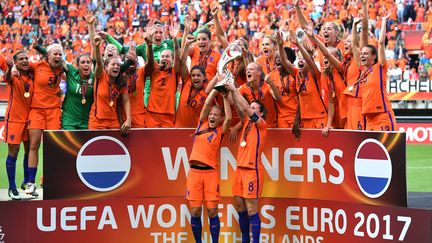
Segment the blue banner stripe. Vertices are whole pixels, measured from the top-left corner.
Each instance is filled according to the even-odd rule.
[[[367,177],[362,176],[358,176],[358,180],[359,180],[361,187],[362,185],[363,190],[370,194],[374,195],[380,193],[385,187],[386,186],[389,179],[387,178]]]
[[[107,188],[111,187],[115,185],[122,180],[126,173],[127,172],[82,172],[83,177],[87,182],[95,187],[102,188]]]

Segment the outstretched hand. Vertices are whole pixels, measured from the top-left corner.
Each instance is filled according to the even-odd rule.
[[[107,32],[97,29],[96,32],[101,38],[106,39],[106,38],[108,34]]]
[[[186,38],[186,43],[184,44],[189,45],[190,45],[194,42],[196,41],[195,37],[191,35],[188,35]]]
[[[292,30],[290,30],[289,34],[289,38],[290,42],[296,45],[298,44],[297,36],[296,35],[294,31]]]
[[[94,43],[96,47],[100,47],[101,43],[102,43],[102,39],[100,35],[96,35],[94,38]]]
[[[128,59],[132,61],[135,61],[137,57],[135,47],[134,45],[130,45],[129,51],[128,52],[126,56],[126,59]]]
[[[277,31],[276,36],[276,41],[278,45],[283,45],[283,40],[282,33],[279,31]]]
[[[30,47],[32,49],[36,47],[34,46],[36,46],[38,42],[38,38],[37,35],[34,35],[31,37],[32,41]]]
[[[95,20],[96,20],[95,16],[91,13],[89,9],[86,8],[84,11],[84,17],[88,25],[90,25],[94,24]]]
[[[358,16],[354,18],[354,24],[356,25],[363,21],[364,18],[362,14],[359,14]]]
[[[180,27],[178,23],[174,23],[170,26],[170,30],[169,32],[172,39],[177,38],[180,30]]]
[[[12,58],[11,57],[7,57],[6,62],[10,69],[11,68],[14,66],[14,62]]]

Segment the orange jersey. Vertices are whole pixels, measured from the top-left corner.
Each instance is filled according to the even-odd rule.
[[[262,119],[258,127],[257,123],[253,123],[248,119],[245,123],[240,137],[241,141],[238,151],[237,158],[237,167],[240,167],[252,169],[262,169],[261,156],[263,149],[263,145],[265,140],[267,129],[267,123]],[[242,145],[244,140],[246,143],[244,147]]]
[[[273,72],[270,76],[270,78],[278,88],[280,92],[281,96],[280,100],[275,102],[276,104],[277,116],[278,124],[282,124],[278,121],[286,121],[289,123],[293,123],[294,121],[297,109],[298,103],[295,86],[295,78],[290,75],[284,77],[278,72]]]
[[[4,55],[0,55],[0,68],[4,73],[6,72],[8,68],[6,60],[3,56]]]
[[[342,71],[346,82],[348,87],[354,84],[356,81],[358,77],[359,73],[359,67],[351,55],[345,55],[345,59],[343,63],[342,64]]]
[[[31,105],[31,108],[57,108],[61,107],[61,101],[60,78],[63,71],[53,70],[51,69],[47,61],[42,60],[35,63],[30,63],[30,67],[34,70],[34,92]]]
[[[149,96],[147,110],[155,113],[168,114],[175,115],[175,95],[177,87],[177,75],[174,69],[166,70],[161,70],[158,68],[155,68],[151,76],[151,91]],[[156,67],[158,66],[155,64]]]
[[[270,87],[267,83],[262,83],[261,88],[253,90],[248,84],[243,84],[245,85],[240,86],[239,90],[241,95],[246,99],[249,104],[257,100],[263,103],[268,112],[267,111],[267,116],[266,121],[268,125],[268,127],[273,128],[271,127],[276,127],[277,123],[277,115],[276,110],[275,101],[270,92],[271,88]]]
[[[109,84],[109,77],[105,70],[101,77],[95,77],[94,100],[90,112],[90,118],[102,120],[118,120],[116,108],[118,103],[118,99],[121,94],[126,94],[127,92],[126,87],[118,87],[116,83]],[[113,105],[110,106],[111,100]]]
[[[218,164],[218,160],[217,159],[220,146],[223,138],[222,129],[221,125],[216,128],[212,130],[208,130],[208,121],[200,121],[196,130],[196,134],[194,137],[194,141],[192,150],[189,161],[197,161],[205,164],[211,167],[216,169]],[[199,134],[201,130],[203,133]]]
[[[145,113],[144,106],[144,78],[145,76],[144,67],[142,67],[137,69],[135,73],[128,79],[128,90],[132,116],[141,114]]]
[[[338,72],[336,68],[332,68],[332,77],[331,77],[327,75],[322,75],[322,77],[327,85],[329,89],[329,95],[333,96],[335,108],[335,115],[334,120],[336,123],[336,125],[339,124],[337,120],[346,118],[347,109],[346,98],[343,94],[344,91],[346,87],[346,84],[344,79],[341,73]],[[340,66],[342,66],[342,63],[340,63]]]
[[[388,68],[387,64],[381,65],[379,63],[375,63],[368,71],[365,71],[369,73],[366,78],[360,81],[359,88],[361,93],[362,101],[362,114],[378,113],[391,111],[392,107],[389,99],[387,95],[387,89],[386,91],[387,83],[387,72]]]
[[[216,75],[217,71],[217,66],[221,57],[221,54],[213,49],[210,49],[208,53],[201,55],[198,46],[193,47],[193,52],[191,56],[191,67],[193,67],[197,65],[204,66],[206,71],[206,76],[208,80],[212,80],[215,75]]]
[[[301,113],[301,118],[304,119],[322,118],[327,116],[327,109],[321,96],[321,78],[315,79],[310,71],[304,79],[300,74],[300,69],[294,69],[294,75],[296,78],[296,89],[299,96],[300,107]]]
[[[193,86],[189,77],[184,84],[181,94],[177,112],[176,114],[175,127],[192,128],[198,126],[197,122],[199,119],[201,111],[204,105],[206,99],[208,95],[204,89],[197,90],[191,86]]]
[[[7,109],[5,115],[5,121],[26,123],[28,119],[29,112],[33,94],[33,82],[32,78],[33,74],[29,76],[22,76],[24,75],[17,76],[13,75],[11,80],[7,84],[9,96]],[[28,97],[24,97],[26,92],[28,93]]]
[[[256,61],[259,65],[260,64],[264,73],[267,74],[275,70],[276,70],[276,65],[274,60],[269,60],[265,55],[261,55]]]

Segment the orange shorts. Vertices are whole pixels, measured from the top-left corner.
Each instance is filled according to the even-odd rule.
[[[292,128],[293,126],[294,120],[292,119],[278,119],[277,122],[277,128]]]
[[[345,124],[345,129],[354,130],[365,130],[365,119],[363,115],[360,113],[362,113],[361,108],[362,110],[362,100],[359,98],[355,98],[351,96],[348,96],[347,99],[348,110],[347,111],[347,120]]]
[[[28,141],[29,139],[29,134],[27,128],[27,122],[14,122],[6,121],[5,124],[4,129],[2,134],[4,138],[4,142],[10,144],[21,144],[21,142]]]
[[[324,128],[327,123],[327,117],[323,117],[325,118],[319,118],[303,119],[301,120],[302,128],[311,128],[320,129]]]
[[[190,203],[190,207],[201,207],[204,201],[206,208],[217,208],[220,197],[220,189],[219,191],[220,183],[219,175],[217,170],[202,170],[191,168],[187,177],[187,199]]]
[[[148,111],[147,120],[146,119],[146,124],[148,128],[173,128],[174,126],[174,115],[170,114],[166,114],[156,113]]]
[[[388,111],[388,112],[365,114],[366,120],[366,130],[371,131],[394,131],[397,129],[396,124],[395,116],[393,111]]]
[[[113,120],[103,119],[99,119],[93,116],[91,116],[90,115],[88,128],[92,130],[109,129],[119,129],[120,127],[119,123],[117,119]]]
[[[61,109],[59,108],[31,108],[29,113],[28,122],[28,129],[32,129],[53,130],[57,130],[61,129]]]
[[[235,175],[235,181],[233,187],[233,192],[234,196],[239,196],[245,198],[260,198],[261,196],[263,184],[263,170],[258,170],[240,167],[237,167]]]
[[[146,114],[144,113],[140,113],[142,114],[132,114],[132,128],[144,128],[146,127],[145,118],[146,118]]]

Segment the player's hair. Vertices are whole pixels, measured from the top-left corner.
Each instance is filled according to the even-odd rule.
[[[288,47],[284,47],[284,50],[287,56],[289,61],[292,63],[294,63],[296,59],[296,54],[294,50],[292,48]]]
[[[91,59],[91,58],[90,54],[86,53],[84,54],[82,54],[77,57],[76,61],[76,65],[79,66],[80,61],[82,57],[86,56],[89,57],[90,61]]]
[[[190,72],[191,74],[193,70],[198,70],[200,71],[203,76],[204,74],[204,83],[207,82],[207,75],[205,71],[205,67],[204,66],[196,65],[192,67]]]
[[[273,44],[274,45],[275,45],[276,47],[277,43],[276,39],[274,35],[268,35],[263,38],[265,38],[269,39]]]
[[[27,54],[26,50],[22,49],[18,50],[13,56],[13,60],[16,61],[18,57],[18,55],[23,54]]]
[[[59,50],[63,53],[64,51],[62,45],[57,43],[55,43],[50,45],[46,48],[48,53],[53,50],[56,49],[61,49]]]
[[[200,34],[204,34],[209,38],[207,39],[211,40],[211,33],[209,29],[208,28],[204,28],[202,29],[198,32],[198,36]]]
[[[364,47],[366,47],[370,49],[371,50],[371,54],[374,55],[375,55],[375,57],[374,64],[378,62],[378,53],[376,47],[373,45],[369,44]]]
[[[268,111],[262,102],[258,100],[255,100],[251,103],[257,103],[260,107],[260,112],[263,113],[262,117],[265,121],[266,117]]]

